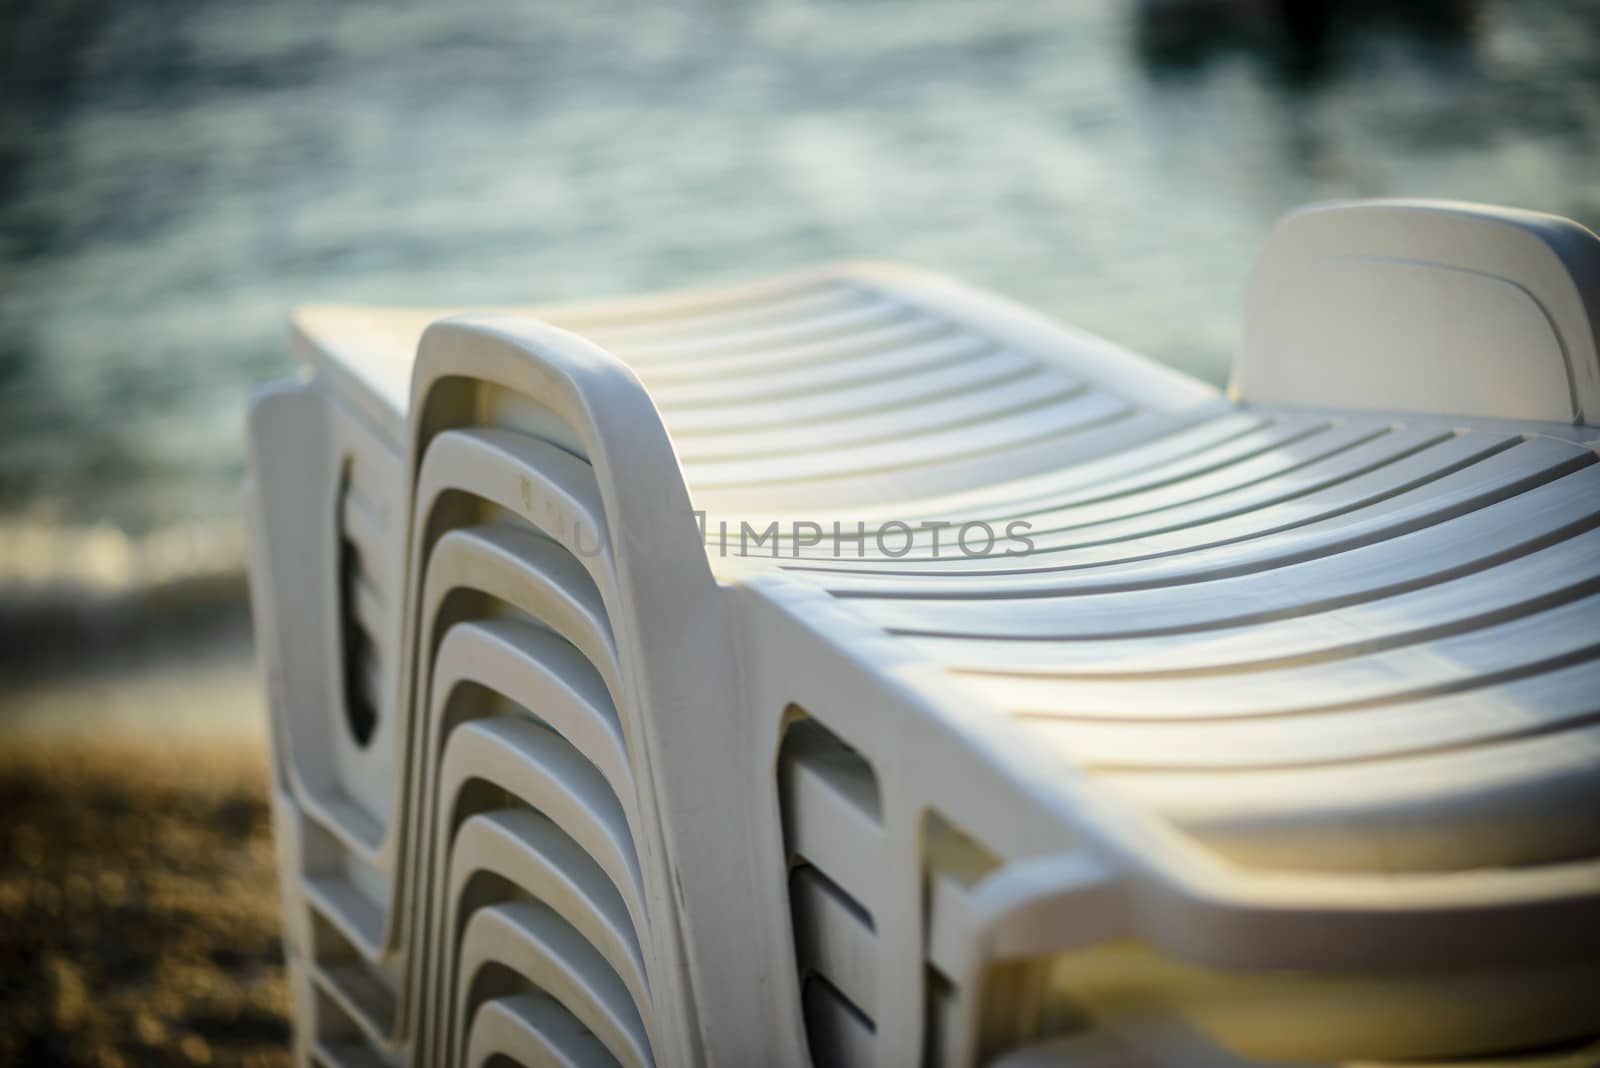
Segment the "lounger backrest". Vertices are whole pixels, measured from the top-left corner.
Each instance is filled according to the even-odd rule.
[[[1600,422],[1600,237],[1571,221],[1551,215],[1437,201],[1371,201],[1321,205],[1291,214],[1275,228],[1256,264],[1249,291],[1243,345],[1231,387],[1235,398],[1254,404],[1398,411],[1569,423]]]

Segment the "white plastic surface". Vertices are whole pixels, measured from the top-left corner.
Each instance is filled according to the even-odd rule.
[[[1581,1064],[1600,1014],[1600,479],[1579,341],[1595,297],[1582,230],[1537,218],[1390,204],[1297,215],[1276,234],[1258,272],[1236,409],[1199,384],[954,284],[896,268],[854,265],[721,291],[438,323],[434,313],[321,310],[298,318],[313,382],[265,397],[255,415],[256,605],[275,726],[277,814],[302,1057],[332,1063],[488,1064],[1325,1064],[1479,1056],[1548,1045],[1550,1064]],[[1547,309],[1570,390],[1552,389],[1548,349],[1506,309],[1475,334],[1520,348],[1477,351],[1461,373],[1446,369],[1416,308],[1492,310],[1476,285],[1390,286],[1389,262],[1497,272]],[[380,764],[341,757],[340,627],[379,632]],[[1026,556],[952,554],[951,531],[965,521],[1030,524]],[[1393,381],[1340,395],[1336,378],[1340,323]],[[333,532],[386,562],[360,598],[341,597]],[[1337,291],[1338,323],[1314,300],[1330,256],[1361,277]],[[795,520],[844,531],[840,554],[795,531]],[[740,548],[736,531],[776,520],[780,537]],[[349,466],[370,438],[387,466]],[[888,550],[875,537],[897,522],[912,528]],[[1326,410],[1418,408],[1413,417]],[[1407,379],[1449,378],[1424,398]]]
[[[1582,227],[1558,216],[1444,202],[1366,201],[1320,206],[1291,214],[1273,231],[1256,265],[1248,299],[1243,349],[1235,370],[1234,395],[1255,404],[1398,411],[1589,424],[1600,422],[1600,240]]]

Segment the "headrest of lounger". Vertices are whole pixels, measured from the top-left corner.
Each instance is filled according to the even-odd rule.
[[[1559,216],[1444,201],[1365,201],[1313,206],[1290,214],[1275,227],[1255,266],[1248,298],[1243,348],[1235,366],[1232,391],[1238,399],[1261,404],[1404,411],[1528,420],[1600,424],[1600,237]]]

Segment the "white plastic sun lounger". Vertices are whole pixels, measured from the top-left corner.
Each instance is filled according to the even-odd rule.
[[[1588,1066],[1600,1050],[1600,238],[1556,217],[1449,204],[1377,201],[1304,210],[1279,225],[1258,264],[1230,395],[954,283],[896,267],[846,265],[735,288],[582,307],[445,318],[443,312],[311,309],[295,320],[307,378],[263,392],[252,410],[253,597],[273,727],[275,811],[299,1062],[326,1065],[1318,1065],[1386,1062]]]

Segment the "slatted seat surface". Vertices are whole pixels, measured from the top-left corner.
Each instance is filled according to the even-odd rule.
[[[1088,769],[1234,856],[1277,867],[1403,869],[1552,861],[1600,848],[1600,820],[1548,827],[1578,781],[1600,793],[1579,757],[1600,717],[1600,542],[1600,468],[1582,430],[1228,408],[1168,373],[1097,382],[1097,359],[1078,367],[1070,334],[1030,350],[1009,325],[995,333],[929,301],[899,274],[848,268],[717,294],[537,314],[603,345],[631,366],[659,407],[710,533],[719,521],[843,520],[844,551],[772,540],[744,552],[741,564],[777,568],[828,590],[875,624],[911,643],[1065,760]],[[328,312],[309,314],[302,327],[342,362],[403,379],[417,332],[437,314]],[[953,549],[954,531],[967,522],[1027,522],[1032,552],[971,558]],[[1521,805],[1490,806],[1510,776],[1524,787]],[[1351,828],[1363,828],[1384,846],[1350,848]],[[1349,773],[1370,785],[1358,795],[1336,786]],[[740,550],[711,544],[713,569]],[[912,531],[875,533],[891,517]],[[380,393],[403,397],[402,382],[387,380]],[[1548,803],[1525,796],[1545,781]]]
[[[1048,346],[1065,332],[1011,312],[981,306],[964,317],[931,307],[920,276],[882,267],[847,267],[701,295],[654,301],[619,301],[600,309],[529,309],[522,311],[581,334],[619,356],[639,375],[665,420],[697,505],[729,515],[778,506],[834,512],[882,503],[886,489],[895,497],[965,489],[1003,470],[1011,478],[1061,467],[1064,458],[1086,460],[1182,425],[1173,412],[1212,401],[1213,390],[1155,366],[1147,378],[1127,374],[1126,355],[1095,339],[1079,338],[1078,367]],[[405,401],[417,337],[447,310],[387,312],[352,309],[307,309],[297,319],[302,334],[337,374],[351,378],[397,440],[403,440]],[[1108,366],[1120,372],[1110,383],[1093,373]]]

